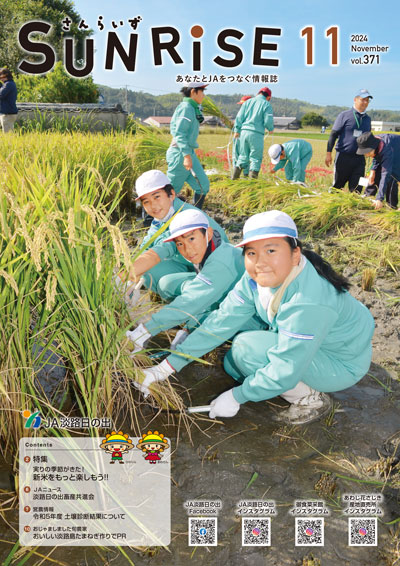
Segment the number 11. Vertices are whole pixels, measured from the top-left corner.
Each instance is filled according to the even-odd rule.
[[[311,67],[314,63],[314,26],[307,26],[302,29],[300,33],[302,37],[306,37],[305,55],[306,65]],[[338,26],[332,26],[326,30],[325,35],[326,37],[331,39],[330,62],[331,65],[339,65],[339,30]]]

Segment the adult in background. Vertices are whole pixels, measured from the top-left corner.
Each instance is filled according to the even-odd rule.
[[[240,141],[239,137],[234,137],[233,144],[233,165],[234,169],[237,166],[240,154]],[[242,167],[244,177],[248,177],[249,173],[249,162],[245,163]],[[253,97],[248,95],[244,95],[237,104],[241,106],[245,102]],[[234,174],[232,173],[232,179]]]
[[[385,197],[388,205],[392,208],[396,209],[398,204],[398,182],[400,182],[400,136],[395,134],[383,134],[375,137],[370,131],[361,135],[357,140],[358,148],[356,153],[366,157],[372,157],[373,161],[369,178],[369,185],[366,187],[365,194],[369,196],[374,196],[378,193],[375,200],[373,201],[375,209],[379,209],[383,207],[383,201]]]
[[[170,131],[173,138],[170,146],[167,151],[166,157],[168,165],[167,175],[177,195],[186,181],[194,191],[194,197],[193,204],[201,209],[203,205],[205,197],[209,190],[209,180],[195,152],[198,145],[197,140],[200,125],[204,120],[201,108],[201,103],[205,97],[204,90],[208,85],[202,82],[187,82],[180,91],[184,96],[183,100],[176,109],[172,117]]]
[[[310,143],[305,140],[297,139],[280,144],[273,144],[268,150],[272,165],[271,170],[273,173],[282,168],[285,168],[285,175],[287,180],[296,183],[305,183],[306,167],[312,156],[312,147]]]
[[[268,87],[263,87],[254,98],[245,102],[242,106],[236,118],[233,130],[235,138],[240,138],[240,154],[231,179],[238,179],[243,168],[250,162],[250,167],[249,178],[257,178],[260,170],[263,156],[264,142],[264,134],[266,129],[270,132],[274,130],[273,119],[273,111],[270,103],[271,97],[271,91]]]
[[[17,118],[18,110],[16,105],[17,95],[17,88],[10,70],[6,68],[0,68],[0,80],[1,84],[0,89],[0,124],[3,131],[5,133],[12,131],[15,122]]]
[[[365,168],[365,160],[364,156],[357,153],[357,139],[362,133],[371,131],[371,118],[366,114],[366,110],[372,97],[367,89],[361,89],[355,95],[353,107],[340,113],[334,122],[328,142],[325,163],[328,167],[332,164],[332,151],[338,137],[339,138],[336,145],[336,155],[334,165],[334,180],[333,187],[340,189],[348,183],[350,192],[356,191],[361,193],[361,187],[359,187],[359,178],[364,176]]]

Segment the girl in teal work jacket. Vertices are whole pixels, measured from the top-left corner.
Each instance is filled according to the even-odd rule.
[[[238,246],[243,247],[246,272],[221,304],[203,323],[200,336],[190,335],[184,343],[185,349],[191,356],[200,357],[234,336],[232,347],[224,359],[224,368],[237,382],[236,386],[218,396],[211,404],[210,417],[233,417],[239,410],[242,403],[266,400],[279,395],[292,404],[281,418],[296,425],[318,419],[331,408],[330,398],[326,393],[344,389],[357,383],[368,370],[372,355],[371,341],[374,328],[374,321],[368,309],[348,293],[349,283],[316,253],[302,249],[295,223],[287,214],[279,211],[269,211],[252,216],[245,224],[243,241]],[[177,372],[191,361],[172,353],[167,360]],[[259,330],[252,330],[255,320],[259,322]]]
[[[209,190],[209,180],[195,152],[198,147],[197,138],[199,134],[199,126],[204,120],[201,108],[201,104],[205,95],[204,90],[208,85],[202,82],[187,82],[180,91],[185,98],[177,107],[171,119],[170,131],[172,136],[171,144],[167,151],[166,158],[168,165],[167,175],[177,195],[186,181],[194,191],[194,197],[193,204],[202,209],[205,197]]]

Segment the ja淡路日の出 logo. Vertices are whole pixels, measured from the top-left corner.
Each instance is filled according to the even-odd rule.
[[[39,428],[42,420],[40,415],[40,411],[36,411],[32,413],[28,410],[24,410],[22,414],[25,419],[27,419],[24,428],[33,428],[35,429]]]

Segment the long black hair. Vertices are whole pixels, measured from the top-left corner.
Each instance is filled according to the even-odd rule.
[[[290,237],[285,237],[284,239],[292,249],[299,247],[303,255],[309,260],[320,276],[326,279],[329,283],[333,285],[338,292],[342,293],[349,289],[351,285],[349,281],[343,276],[335,271],[330,264],[317,253],[307,249],[303,249],[302,243],[298,239]]]

